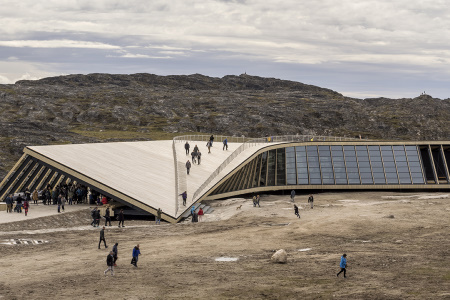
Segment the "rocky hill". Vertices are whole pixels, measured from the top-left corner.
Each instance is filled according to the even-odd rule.
[[[349,98],[331,90],[297,82],[243,75],[214,78],[197,74],[188,76],[160,76],[148,74],[118,75],[103,74],[61,76],[32,81],[19,81],[11,85],[0,85],[0,180],[20,156],[24,145],[34,145],[132,140],[145,140],[167,138],[187,133],[207,133],[254,137],[290,134],[308,134],[346,136],[361,136],[377,139],[435,140],[450,140],[450,99],[443,100],[424,95],[416,98],[394,99],[379,98],[375,99],[359,99]]]

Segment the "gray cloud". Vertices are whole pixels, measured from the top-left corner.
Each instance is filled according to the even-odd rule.
[[[101,72],[118,73],[151,72],[163,75],[201,73],[212,76],[243,73],[245,68],[249,74],[289,79],[331,88],[348,95],[400,97],[415,96],[425,89],[435,97],[449,98],[450,47],[448,39],[450,28],[450,8],[445,1],[367,0],[355,1],[351,0],[263,1],[164,0],[146,1],[139,0],[125,1],[108,0],[86,1],[56,0],[38,1],[24,0],[18,1],[0,0],[2,7],[0,14],[0,82],[12,82],[27,75],[31,78],[61,74]]]

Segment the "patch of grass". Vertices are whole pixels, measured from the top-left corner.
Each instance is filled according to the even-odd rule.
[[[450,281],[450,272],[446,272],[448,273],[444,275],[443,278],[445,280]]]

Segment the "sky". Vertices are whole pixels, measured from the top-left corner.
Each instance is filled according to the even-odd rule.
[[[0,84],[8,84],[24,79],[31,80],[60,75],[99,73],[122,74],[147,73],[159,75],[178,75],[201,74],[214,77],[243,74],[291,80],[331,89],[350,97],[363,98],[379,97],[398,98],[418,97],[422,92],[442,100],[450,97],[450,6],[447,0],[295,0],[110,0],[0,0]]]

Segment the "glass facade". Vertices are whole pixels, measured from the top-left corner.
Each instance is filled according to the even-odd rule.
[[[273,148],[263,152],[250,161],[213,191],[211,195],[261,187],[301,185],[299,186],[331,186],[353,185],[366,186],[397,185],[450,184],[449,171],[450,145],[373,145],[364,145],[360,144],[350,145],[306,145],[299,144],[294,146]]]

